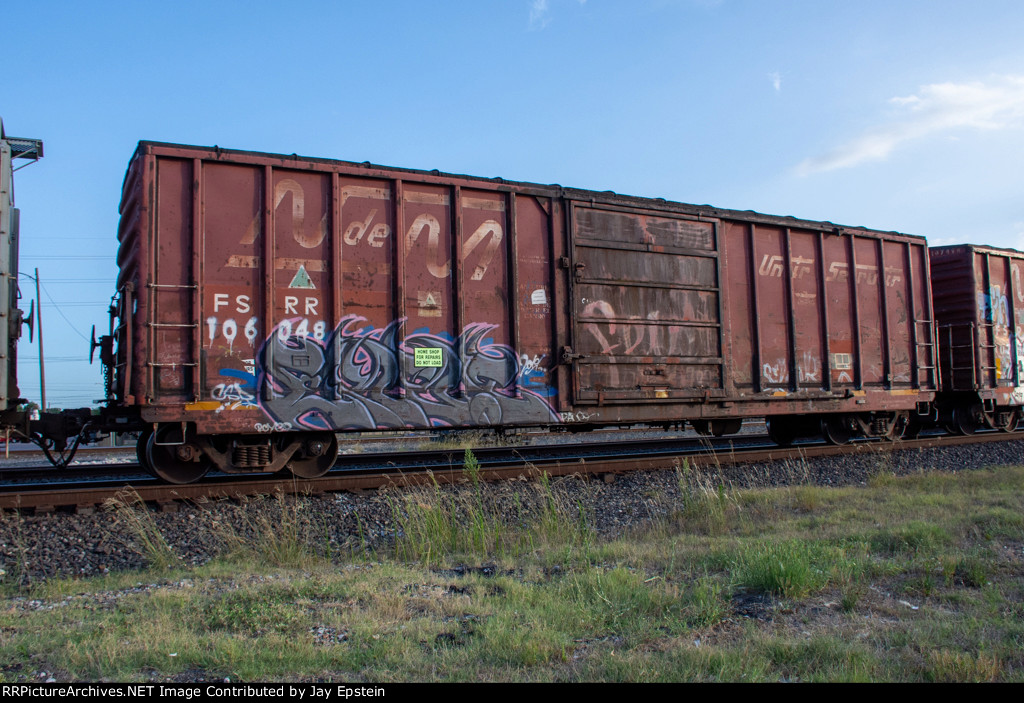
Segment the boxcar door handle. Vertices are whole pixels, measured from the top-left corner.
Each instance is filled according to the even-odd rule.
[[[561,364],[570,364],[574,361],[585,358],[585,355],[573,353],[571,347],[562,347],[561,354]]]

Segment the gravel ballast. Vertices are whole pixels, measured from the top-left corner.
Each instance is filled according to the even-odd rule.
[[[281,524],[281,510],[287,511],[293,522],[310,541],[313,550],[342,559],[353,550],[385,548],[395,536],[395,509],[404,502],[400,491],[382,491],[357,494],[342,493],[296,499],[268,497],[242,501],[218,501],[199,504],[180,503],[177,513],[147,512],[176,555],[184,564],[203,564],[246,537]],[[0,518],[0,578],[7,581],[35,582],[46,578],[84,576],[144,568],[147,562],[135,545],[134,536],[115,510],[99,510],[92,514],[59,513],[38,515],[3,514]],[[951,472],[1022,463],[1024,441],[1009,441],[944,448],[883,452],[781,462],[718,467],[700,474],[714,484],[735,488],[762,487],[802,484],[833,486],[865,485],[874,474],[904,475],[935,470]],[[678,507],[680,476],[674,471],[645,471],[621,475],[613,482],[573,477],[551,480],[553,496],[592,515],[593,527],[601,536],[613,537],[642,526]],[[483,502],[494,507],[514,525],[530,521],[545,500],[537,482],[505,481],[481,485]],[[475,489],[463,486],[438,489],[457,492]]]

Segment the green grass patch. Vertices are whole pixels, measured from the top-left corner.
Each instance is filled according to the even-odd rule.
[[[428,566],[480,558],[519,558],[528,554],[542,552],[546,559],[561,563],[588,559],[593,539],[591,509],[555,490],[547,476],[532,484],[509,505],[492,500],[480,482],[478,462],[472,452],[466,449],[463,467],[467,482],[458,486],[442,486],[436,480],[424,487],[406,490],[390,499],[394,528],[394,558],[403,561],[416,561]]]
[[[949,545],[953,540],[947,529],[942,526],[918,520],[912,520],[906,523],[873,532],[868,538],[872,551],[889,555],[906,552],[911,553],[932,553],[940,548]]]
[[[302,499],[274,497],[236,507],[248,515],[209,534],[222,548],[220,558],[197,568],[183,564],[162,532],[160,517],[128,497],[111,509],[127,549],[137,550],[151,566],[145,572],[30,583],[16,576],[22,553],[7,546],[0,618],[0,681],[29,681],[40,670],[62,679],[137,681],[170,678],[254,680],[337,679],[360,681],[1022,681],[1024,567],[1020,558],[1024,470],[1015,468],[896,478],[880,470],[865,487],[823,488],[808,485],[746,491],[681,464],[667,491],[644,497],[661,514],[644,529],[602,533],[594,511],[596,487],[578,479],[511,484],[496,492],[481,482],[475,456],[464,452],[465,483],[389,494],[394,526],[386,540],[354,539],[349,550],[326,547],[329,526],[310,521]],[[6,516],[0,526],[12,546],[26,527]]]
[[[780,542],[754,542],[743,545],[730,560],[729,566],[734,582],[740,587],[751,591],[768,593],[790,598],[801,598],[820,591],[828,586],[846,586],[859,582],[868,567],[866,556],[858,546],[840,547],[812,541],[788,540]]]

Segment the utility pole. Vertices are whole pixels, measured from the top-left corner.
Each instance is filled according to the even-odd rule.
[[[43,344],[43,331],[41,319],[41,303],[39,273],[38,268],[35,268],[35,274],[36,296],[37,303],[36,310],[36,321],[39,344],[40,387],[41,402],[42,406],[41,412],[46,412],[46,401],[44,359]]]

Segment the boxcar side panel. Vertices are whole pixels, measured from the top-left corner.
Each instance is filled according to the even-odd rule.
[[[910,344],[913,331],[913,320],[908,293],[908,262],[902,242],[881,241],[881,250],[884,276],[884,318],[886,326],[886,344],[888,352],[888,367],[886,371],[886,380],[888,387],[895,389],[907,389],[912,387],[915,351]]]
[[[142,145],[126,180],[122,219],[121,284],[132,281],[138,289],[130,340],[118,339],[119,363],[134,349],[133,385],[115,390],[149,422],[193,421],[200,433],[221,434],[295,430],[352,430],[670,421],[809,412],[908,409],[934,391],[931,351],[916,335],[929,324],[922,239],[897,234],[835,229],[832,225],[605,194],[321,160],[148,143]]]
[[[519,357],[517,397],[533,393],[551,403],[558,401],[554,328],[555,294],[551,276],[553,255],[549,212],[552,205],[550,200],[532,196],[509,193],[510,204],[508,242],[512,265],[509,275],[515,295],[509,303],[511,315],[510,345]]]
[[[493,426],[555,423],[554,284],[552,277],[551,200],[531,194],[470,185],[448,177],[435,178],[378,170],[364,176],[359,166],[337,162],[306,162],[183,147],[144,145],[140,159],[153,174],[152,188],[131,173],[126,185],[122,277],[142,287],[132,338],[146,374],[137,380],[146,421],[192,420],[203,433]]]
[[[823,260],[821,265],[824,273],[827,314],[828,373],[833,391],[841,393],[860,388],[860,379],[855,361],[859,357],[860,337],[856,333],[856,312],[854,278],[849,275],[849,266],[851,238],[840,236],[824,236],[822,242]]]
[[[259,340],[264,337],[266,296],[260,268],[263,202],[263,173],[252,166],[208,162],[203,165],[203,248],[202,271],[206,283],[203,288],[200,338],[203,363],[202,399],[228,402],[231,409],[255,406],[256,392],[255,366]]]
[[[340,227],[333,236],[342,238],[335,248],[341,250],[340,272],[335,271],[335,279],[340,281],[341,307],[340,314],[350,321],[345,325],[354,329],[366,325],[382,330],[392,324],[395,307],[395,268],[393,264],[396,244],[395,229],[395,183],[389,180],[356,178],[341,174],[338,187],[339,193]]]
[[[790,269],[790,286],[792,291],[791,310],[796,352],[794,362],[796,369],[795,387],[798,391],[821,390],[824,386],[824,370],[827,365],[824,359],[824,339],[820,300],[820,285],[816,264],[819,257],[817,250],[818,233],[801,230],[791,230],[789,247]]]
[[[931,248],[930,261],[944,386],[951,391],[978,392],[982,399],[1001,405],[1024,405],[1023,369],[1024,351],[1021,347],[1024,329],[1024,288],[1021,284],[1021,269],[1024,264],[1024,254],[1018,251],[970,245]]]
[[[193,162],[185,159],[163,159],[156,164],[156,201],[154,224],[149,251],[152,257],[150,268],[151,275],[143,284],[148,289],[147,346],[149,352],[146,360],[149,395],[154,404],[176,406],[192,400],[194,393],[193,382],[197,365],[194,350],[198,324],[193,305],[196,287],[193,275]]]
[[[1006,281],[1006,294],[1009,316],[1011,321],[1010,340],[1011,351],[1015,368],[1014,377],[1014,386],[1019,387],[1024,386],[1024,278],[1022,278],[1022,269],[1024,269],[1024,257],[1008,256],[1009,275]],[[1024,394],[1018,393],[1014,399],[1024,404]]]
[[[723,375],[716,223],[652,213],[576,205],[573,209],[574,236],[572,290],[575,349],[578,354],[574,394],[576,403],[634,403],[663,402],[706,395],[723,396]]]
[[[734,393],[749,396],[761,391],[761,380],[758,330],[755,322],[758,317],[759,301],[756,296],[754,257],[752,252],[754,224],[723,220],[721,228],[723,246],[726,254],[723,268],[726,284],[726,293],[723,297],[726,304],[724,326],[727,331],[725,338],[731,387]]]
[[[803,398],[831,398],[837,401],[833,411],[913,408],[916,394],[928,401],[935,387],[923,239],[851,230],[841,232],[784,226],[752,219],[725,221],[727,340],[731,353],[730,367],[738,400],[763,400],[778,413],[796,412],[792,403]],[[848,400],[872,392],[872,398],[861,402]],[[896,395],[907,395],[908,400],[893,400]]]

